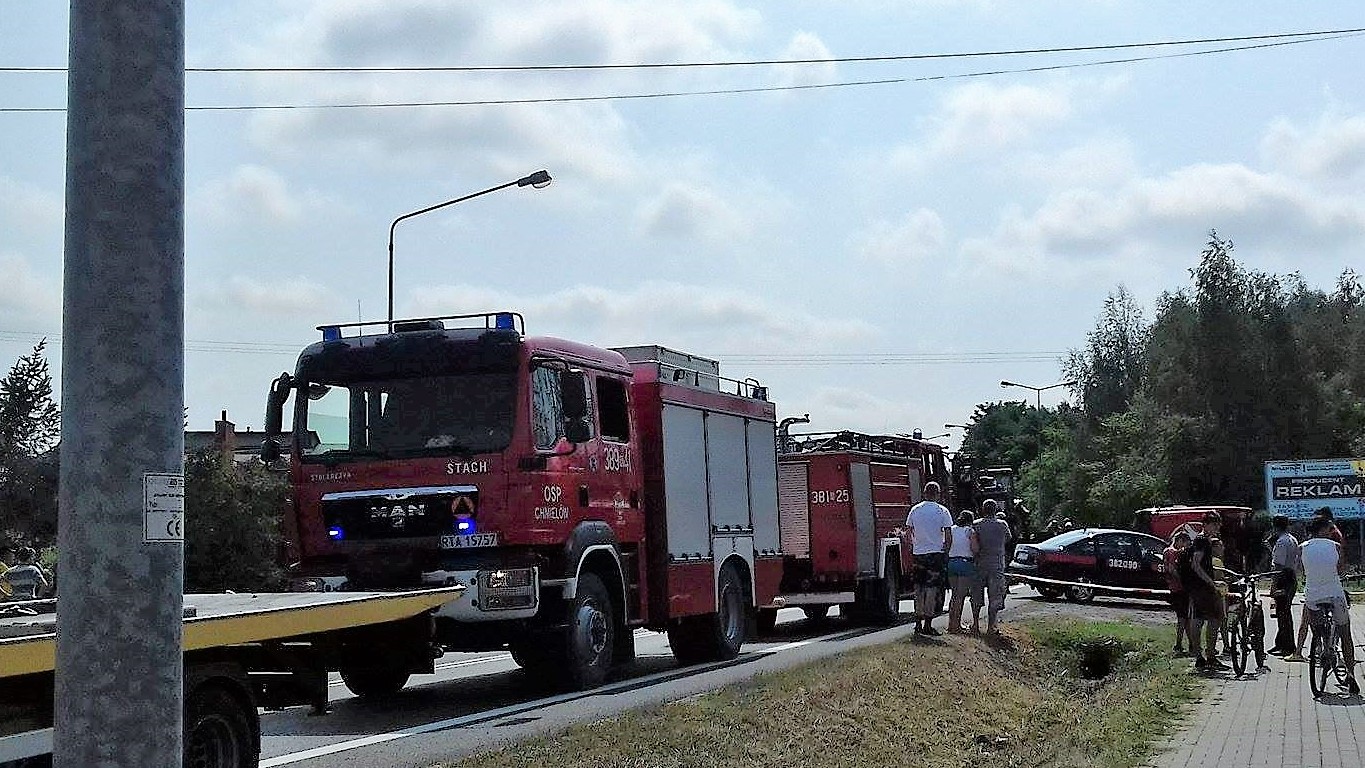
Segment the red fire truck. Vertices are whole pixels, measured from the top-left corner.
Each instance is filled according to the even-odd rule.
[[[302,351],[293,374],[283,374],[271,385],[262,458],[279,465],[287,454],[294,495],[286,526],[302,588],[351,590],[463,585],[466,598],[436,611],[437,640],[445,650],[474,651],[508,647],[520,666],[568,688],[599,685],[613,666],[633,659],[633,628],[667,631],[675,656],[685,662],[733,658],[744,642],[754,607],[773,607],[783,568],[779,547],[773,405],[757,381],[724,379],[716,362],[653,346],[610,350],[549,337],[526,337],[520,314],[502,312],[320,327],[322,339]],[[384,695],[400,690],[415,667],[379,648],[365,666],[344,671],[347,684],[357,695]],[[283,429],[284,406],[293,395],[292,429]]]
[[[776,605],[801,607],[810,619],[824,618],[831,606],[840,604],[842,614],[877,623],[892,623],[896,619],[900,599],[906,595],[912,559],[898,532],[904,525],[908,508],[922,499],[922,487],[931,479],[951,488],[942,446],[914,438],[843,432],[781,435],[778,474],[781,544],[785,564]],[[776,608],[758,609],[759,630],[771,629],[776,617]]]

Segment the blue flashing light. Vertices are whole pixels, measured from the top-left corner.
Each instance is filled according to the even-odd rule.
[[[471,534],[476,533],[477,529],[476,523],[472,518],[465,516],[458,516],[456,519],[456,524],[455,526],[457,534]]]
[[[495,328],[501,330],[515,330],[515,319],[512,313],[495,313]]]
[[[345,539],[345,533],[343,528],[339,526],[332,526],[328,528],[328,538],[334,541],[340,541]]]
[[[336,326],[324,326],[322,329],[322,337],[324,341],[336,341],[341,339],[341,329]]]

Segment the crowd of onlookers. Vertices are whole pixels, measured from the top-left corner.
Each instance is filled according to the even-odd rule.
[[[944,603],[944,587],[950,591],[947,631],[951,633],[981,633],[981,608],[987,609],[987,633],[998,633],[998,616],[1005,603],[1006,591],[1005,567],[1013,535],[1002,508],[991,498],[983,502],[978,515],[969,510],[960,511],[956,519],[940,501],[942,490],[936,482],[929,482],[924,489],[924,500],[913,506],[907,517],[904,534],[909,540],[914,563],[913,575],[916,633],[933,636],[941,634],[932,625]],[[970,602],[971,627],[963,626],[963,616]]]
[[[1303,653],[1311,622],[1322,604],[1329,603],[1342,640],[1342,657],[1349,671],[1348,690],[1354,694],[1360,692],[1354,673],[1354,646],[1350,632],[1349,604],[1341,578],[1347,564],[1343,549],[1344,538],[1328,508],[1323,508],[1306,524],[1307,539],[1301,543],[1290,531],[1290,520],[1285,516],[1274,516],[1269,541],[1272,583],[1271,590],[1277,629],[1273,645],[1268,653],[1292,662],[1306,661]],[[1254,581],[1233,587],[1222,562],[1223,544],[1219,536],[1223,520],[1217,512],[1207,513],[1199,530],[1187,525],[1175,531],[1164,554],[1166,576],[1177,623],[1174,653],[1194,655],[1196,670],[1221,671],[1227,668],[1218,655],[1218,640],[1226,634],[1227,607],[1235,589],[1255,589]],[[1305,594],[1296,633],[1292,605],[1301,584]]]

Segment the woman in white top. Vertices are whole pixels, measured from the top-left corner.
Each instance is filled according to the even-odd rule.
[[[971,596],[974,616],[978,614],[982,599],[974,560],[980,547],[973,523],[972,512],[965,510],[959,513],[956,525],[950,529],[951,541],[948,552],[948,573],[951,596],[949,609],[948,632],[959,633],[965,630],[960,623],[966,597]],[[979,633],[979,624],[974,623],[971,629],[972,633]]]

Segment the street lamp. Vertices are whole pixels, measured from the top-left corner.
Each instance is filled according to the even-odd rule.
[[[389,332],[393,331],[394,260],[394,231],[398,223],[404,220],[513,186],[542,189],[550,184],[552,179],[546,170],[539,170],[522,178],[408,213],[400,216],[394,220],[390,226],[388,244],[388,326]]]
[[[922,439],[926,441],[933,440],[944,437],[948,437],[951,436],[951,433],[944,433],[928,437]]]
[[[1000,381],[1002,388],[1014,387],[1027,389],[1035,392],[1037,397],[1037,407],[1041,412],[1041,392],[1059,387],[1069,386],[1073,386],[1077,383],[1074,381],[1067,381],[1041,387],[1036,387],[1005,380]]]
[[[1076,381],[1065,381],[1041,387],[1036,387],[1005,380],[1000,382],[1002,388],[1015,387],[1034,391],[1036,395],[1036,408],[1039,414],[1039,421],[1037,441],[1038,449],[1038,460],[1041,460],[1043,437],[1043,422],[1041,416],[1041,392],[1055,388],[1074,386]],[[1042,502],[1043,484],[1039,476],[1037,488],[1037,515],[1042,515]]]
[[[952,429],[955,428],[966,430],[971,428],[967,425],[946,423],[948,424],[944,424],[944,428]]]

